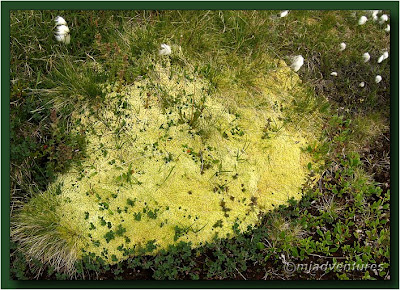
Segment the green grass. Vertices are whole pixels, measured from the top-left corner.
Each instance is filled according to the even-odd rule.
[[[370,20],[363,27],[356,24],[363,11],[291,11],[286,18],[276,18],[277,11],[13,11],[10,15],[11,30],[10,109],[11,145],[11,197],[13,213],[18,212],[21,204],[33,197],[38,205],[33,211],[43,210],[43,220],[37,221],[35,229],[15,228],[11,273],[16,280],[40,277],[48,279],[63,279],[67,278],[55,259],[50,265],[41,264],[43,248],[68,260],[78,279],[118,279],[123,278],[188,279],[387,279],[390,275],[390,182],[388,173],[390,169],[389,144],[390,58],[379,65],[376,60],[384,50],[390,51],[390,38],[381,25]],[[73,133],[72,113],[76,107],[89,103],[95,111],[103,99],[103,82],[117,82],[121,85],[134,83],[138,78],[154,77],[153,69],[155,61],[161,61],[158,52],[161,43],[172,45],[171,65],[191,67],[210,82],[217,92],[224,91],[233,94],[241,87],[256,95],[255,77],[274,69],[265,58],[281,59],[290,63],[290,56],[301,54],[306,62],[298,73],[308,90],[308,98],[296,103],[293,112],[287,112],[289,122],[305,122],[303,117],[316,110],[322,114],[323,129],[320,146],[305,148],[318,160],[324,161],[324,165],[311,169],[322,176],[317,184],[304,187],[304,198],[266,214],[260,226],[232,239],[217,240],[193,250],[189,244],[182,243],[154,256],[144,255],[153,245],[143,248],[144,256],[132,257],[112,267],[90,254],[73,266],[73,261],[57,233],[58,217],[50,210],[52,198],[43,199],[40,194],[61,174],[85,158],[85,135]],[[286,261],[297,263],[322,263],[334,261],[352,263],[375,263],[383,265],[381,271],[334,271],[310,273],[300,272],[286,273],[283,268],[282,255]],[[57,43],[52,32],[56,15],[65,17],[71,31],[71,44],[67,46]],[[197,111],[181,120],[195,127],[203,109],[200,103],[193,105]],[[28,239],[31,231],[47,238],[37,241]],[[360,56],[368,51],[373,59],[364,64]],[[338,52],[340,42],[347,43],[346,51]],[[30,211],[25,208],[24,218],[29,225]],[[379,73],[383,81],[376,85],[374,79]],[[362,81],[367,82],[364,89],[357,85]],[[338,77],[329,76],[332,71],[337,71]],[[112,230],[107,238],[114,238]]]
[[[32,197],[28,205],[16,210],[17,212],[11,222],[11,237],[19,242],[20,251],[27,253],[30,259],[26,261],[30,264],[33,260],[45,263],[49,262],[58,271],[73,274],[74,270],[74,265],[77,260],[75,250],[79,245],[80,234],[73,231],[66,225],[61,223],[62,218],[62,214],[56,211],[58,205],[61,197],[57,193],[57,189],[52,192],[43,194],[39,193]],[[36,270],[40,272],[40,266]]]

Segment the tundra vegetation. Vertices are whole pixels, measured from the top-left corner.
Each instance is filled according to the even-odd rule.
[[[285,279],[390,279],[390,127],[390,32],[384,11],[21,11],[10,13],[10,104],[11,162],[10,166],[11,272],[13,279],[208,279]],[[334,268],[288,271],[287,264],[324,264],[357,264],[361,270]],[[367,264],[377,264],[376,268],[360,268]]]

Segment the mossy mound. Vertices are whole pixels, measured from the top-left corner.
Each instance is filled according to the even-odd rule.
[[[88,156],[81,166],[59,177],[56,183],[43,195],[57,195],[57,206],[53,209],[58,217],[58,234],[76,249],[78,258],[85,253],[92,253],[112,263],[138,253],[140,248],[154,249],[154,254],[158,250],[181,241],[191,242],[194,247],[216,238],[232,237],[235,223],[241,231],[257,224],[260,214],[286,202],[291,198],[300,199],[300,189],[308,174],[307,165],[312,159],[300,149],[307,145],[306,133],[290,122],[285,112],[292,104],[294,88],[300,84],[298,77],[282,62],[274,62],[275,69],[256,81],[258,94],[248,94],[243,90],[237,89],[235,95],[216,93],[206,80],[197,75],[194,69],[187,71],[171,67],[168,61],[155,66],[153,76],[130,85],[108,85],[105,89],[106,96],[103,102],[78,109],[73,117],[77,123],[77,130],[86,135]]]

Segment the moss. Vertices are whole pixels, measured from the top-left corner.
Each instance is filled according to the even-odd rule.
[[[308,175],[307,165],[312,159],[300,149],[306,145],[309,132],[300,130],[299,126],[286,121],[283,111],[291,106],[295,90],[300,84],[298,77],[282,62],[274,62],[273,69],[266,76],[253,80],[257,88],[254,94],[240,87],[234,87],[235,95],[227,89],[218,93],[204,80],[190,70],[170,66],[168,61],[155,66],[152,77],[128,85],[117,84],[108,86],[104,89],[105,101],[96,107],[83,107],[76,111],[73,117],[80,121],[76,130],[86,133],[88,158],[83,162],[83,171],[77,169],[59,176],[57,183],[62,184],[60,196],[62,200],[57,209],[62,215],[61,222],[80,229],[87,229],[84,250],[100,256],[105,247],[109,255],[105,257],[111,264],[124,258],[121,245],[130,250],[152,242],[153,253],[181,241],[190,241],[194,247],[213,239],[216,235],[221,238],[231,236],[234,231],[232,227],[237,221],[241,231],[257,224],[260,213],[270,210],[291,198],[300,199],[300,188]]]

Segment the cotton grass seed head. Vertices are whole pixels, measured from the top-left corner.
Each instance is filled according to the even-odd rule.
[[[389,57],[389,53],[386,51],[379,57],[377,62],[380,63],[382,62]]]
[[[279,18],[280,16],[282,18],[287,16],[289,12],[289,10],[285,10],[283,11],[279,14]]]
[[[68,27],[69,26],[63,25],[59,25],[61,26],[57,26],[56,34],[61,35],[65,35],[69,33],[70,31]]]
[[[70,33],[69,35],[70,30],[69,30],[68,26],[64,25],[59,25],[56,30],[55,35],[56,40],[63,43],[68,44],[70,43]]]
[[[67,25],[67,23],[63,17],[59,16],[57,16],[54,20],[56,25],[58,26],[59,25]]]
[[[362,57],[364,62],[368,62],[370,59],[370,54],[367,52],[363,54]]]
[[[377,75],[375,78],[375,82],[377,83],[381,82],[382,78],[380,75]]]
[[[65,35],[57,35],[56,33],[55,37],[58,42],[65,42]]]
[[[290,67],[296,72],[303,66],[304,62],[304,58],[300,55],[293,57],[293,61]]]
[[[172,53],[171,48],[169,45],[165,44],[161,44],[161,50],[159,50],[159,55],[170,55]]]
[[[56,34],[55,37],[58,42],[61,42],[66,44],[70,44],[70,34]]]
[[[386,32],[390,32],[390,26],[389,23],[385,29]]]
[[[367,22],[368,18],[365,16],[361,16],[358,22],[359,25],[363,25]]]
[[[338,76],[338,73],[337,72],[331,72],[330,76],[331,75],[332,76],[336,76],[334,77]]]
[[[360,89],[361,88],[365,87],[365,82],[360,82],[359,85]]]
[[[376,16],[382,11],[378,10],[371,10],[371,14],[372,16]]]
[[[375,20],[375,22],[379,19],[377,15],[382,11],[380,10],[371,10],[371,15],[374,22]]]
[[[387,20],[388,22],[389,17],[388,19],[388,15],[384,14],[379,18],[379,24],[384,24]]]
[[[346,45],[343,41],[342,43],[340,43],[339,47],[339,51],[344,51],[346,49]]]
[[[387,59],[389,56],[389,54],[386,50],[383,54],[384,59]]]

